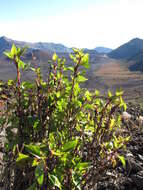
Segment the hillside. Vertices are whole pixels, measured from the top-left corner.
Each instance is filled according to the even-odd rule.
[[[131,58],[128,62],[129,66],[129,70],[132,71],[139,71],[143,72],[143,52],[140,53]]]
[[[85,53],[89,53],[90,57],[90,67],[87,71],[86,75],[89,80],[85,82],[85,86],[89,89],[93,89],[97,88],[104,92],[109,88],[114,91],[116,89],[122,87],[125,91],[128,97],[134,97],[134,98],[142,96],[143,83],[142,82],[143,78],[141,73],[136,71],[143,71],[143,53],[141,52],[135,54],[138,51],[134,47],[134,53],[132,51],[132,57],[130,54],[130,58],[122,60],[118,58],[114,59],[97,52],[95,49],[87,49],[87,48],[83,50]],[[50,43],[32,43],[22,42],[11,40],[5,37],[1,37],[0,40],[0,79],[2,80],[15,79],[15,67],[10,62],[2,53],[4,51],[10,48],[13,42],[18,46],[23,46],[27,45],[30,47],[27,51],[23,59],[23,61],[27,63],[31,63],[31,66],[36,67],[40,67],[45,79],[46,75],[47,77],[47,72],[49,68],[48,61],[52,59],[53,52],[52,48],[48,51],[45,46]],[[59,45],[54,44],[56,50],[59,57],[65,57],[67,65],[71,65],[71,61],[69,57],[69,52],[67,51],[72,49],[68,48],[61,44],[61,49],[59,49]],[[30,80],[34,78],[33,71],[27,71],[22,74],[22,78],[25,80]],[[129,45],[126,44],[125,46],[131,47],[131,44],[135,46],[135,45],[141,48],[142,40],[134,39],[130,41]],[[122,50],[127,48],[120,46]],[[111,52],[117,51],[117,49]]]
[[[120,60],[124,60],[124,65],[125,63],[127,67],[128,65],[129,70],[132,71],[136,71],[143,72],[143,40],[138,38],[135,38],[130,41],[122,45],[116,49],[112,51],[109,53],[108,54],[109,57],[112,58]]]
[[[143,52],[143,40],[138,38],[135,38],[130,41],[122,45],[116,49],[110,52],[108,55],[110,58],[121,59],[130,59],[136,55],[142,52]]]
[[[48,61],[52,59],[52,56],[55,51],[59,56],[60,57],[65,57],[67,61],[68,65],[69,63],[70,65],[71,61],[69,58],[69,53],[73,52],[72,51],[72,49],[67,47],[62,44],[49,43],[43,42],[33,43],[17,41],[13,40],[3,36],[3,37],[0,38],[0,79],[3,80],[14,79],[15,75],[15,69],[12,63],[11,65],[10,62],[3,54],[3,52],[10,49],[13,43],[17,45],[16,46],[22,47],[27,46],[28,48],[26,53],[23,59],[24,62],[28,63],[30,62],[32,67],[40,67],[43,75],[44,75],[45,78],[47,75],[48,68],[49,66]],[[90,65],[98,63],[99,61],[102,57],[95,49],[85,49],[84,51],[85,53],[89,53],[90,57]],[[25,72],[23,75],[24,79],[28,80],[32,78],[33,78],[33,72]],[[89,76],[91,73],[91,68],[89,71]]]
[[[107,54],[111,52],[113,50],[111,49],[106,47],[98,46],[100,47],[96,47],[95,49],[98,53],[102,53]]]
[[[72,48],[66,47],[65,45],[61,44],[52,43],[42,42],[33,43],[21,41],[18,41],[10,39],[4,36],[0,37],[0,59],[3,55],[3,52],[10,49],[13,43],[17,46],[21,47],[25,47],[25,45],[28,49],[28,53],[36,53],[37,51],[38,55],[37,56],[39,55],[39,52],[48,52],[49,54],[53,54],[55,52],[60,55],[67,54],[71,53],[72,52]],[[85,48],[84,51],[85,53],[89,53],[91,56],[91,57],[95,56],[99,56],[99,53],[94,49],[89,49]]]
[[[62,44],[49,43],[43,42],[32,43],[28,42],[18,41],[10,39],[4,36],[3,35],[0,39],[0,53],[1,53],[5,50],[11,49],[10,48],[13,43],[16,44],[16,45],[21,47],[26,46],[30,49],[37,49],[46,51],[55,52],[66,52],[68,53],[72,51],[72,49],[67,47]]]

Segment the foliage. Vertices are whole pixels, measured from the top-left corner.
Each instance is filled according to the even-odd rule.
[[[115,167],[116,163],[119,159],[125,164],[123,156],[119,154],[121,148],[123,148],[128,139],[115,132],[121,127],[121,115],[116,111],[126,106],[122,98],[122,92],[118,91],[113,95],[109,90],[107,99],[101,98],[100,93],[96,90],[92,93],[86,89],[80,88],[80,83],[87,80],[79,68],[89,68],[89,55],[83,53],[83,50],[73,49],[73,53],[69,55],[73,62],[74,67],[65,67],[66,58],[60,58],[54,53],[50,67],[48,76],[46,81],[44,81],[39,68],[30,68],[36,75],[35,83],[23,81],[21,81],[20,73],[28,66],[20,59],[26,49],[21,49],[13,45],[10,53],[5,51],[5,55],[12,60],[17,70],[17,77],[15,81],[9,80],[7,84],[9,90],[9,94],[6,99],[7,105],[5,112],[1,117],[2,122],[1,127],[5,122],[6,128],[6,135],[7,141],[5,144],[5,156],[9,169],[6,176],[4,176],[3,181],[9,176],[9,183],[12,184],[12,189],[26,189],[30,190],[41,189],[52,190],[56,189],[65,190],[84,189],[88,183],[93,185],[98,182],[100,176],[106,173],[108,168]]]

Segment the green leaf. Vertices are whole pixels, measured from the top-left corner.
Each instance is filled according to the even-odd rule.
[[[126,164],[126,162],[124,156],[117,155],[119,156],[118,157],[120,160],[123,166],[124,168]]]
[[[31,164],[33,168],[34,167],[36,166],[40,163],[37,161],[37,158],[33,160]]]
[[[58,59],[58,57],[56,53],[54,53],[52,59],[54,62]]]
[[[80,82],[84,82],[88,80],[88,79],[81,75],[79,75],[77,79],[79,83]]]
[[[82,56],[81,65],[84,66],[85,68],[89,68],[89,54],[84,54],[83,58]]]
[[[15,45],[16,44],[13,44],[11,50],[11,54],[12,56],[17,55],[17,49]]]
[[[62,190],[62,186],[58,178],[56,178],[58,177],[49,173],[48,174],[49,180],[51,181],[53,185],[57,187],[61,190]]]
[[[26,64],[22,61],[20,59],[18,62],[18,68],[21,69],[21,68],[24,69]]]
[[[72,67],[67,67],[66,69],[71,71],[74,72],[74,68]]]
[[[83,163],[79,163],[76,165],[76,169],[80,170],[81,171],[87,169],[90,165],[90,163],[88,162],[81,162]]]
[[[34,122],[33,129],[36,129],[38,127],[39,121],[40,120],[37,120]]]
[[[17,50],[17,54],[20,59],[20,56],[24,54],[27,49],[27,47],[23,47],[22,49],[18,47]]]
[[[30,89],[34,87],[34,84],[30,82],[26,81],[27,82],[22,82],[22,84],[23,88],[27,88]]]
[[[12,52],[3,52],[4,55],[10,59],[13,59],[15,57],[10,53]]]
[[[63,145],[61,150],[64,152],[71,151],[69,150],[75,149],[76,145],[77,147],[78,140],[77,139],[72,141],[67,142]]]
[[[43,163],[41,163],[36,167],[35,172],[35,176],[37,180],[39,185],[42,186],[44,179],[44,167]]]
[[[100,106],[101,102],[102,101],[98,98],[96,98],[95,101],[95,105],[96,105]]]
[[[123,104],[124,111],[126,111],[127,107],[126,103],[124,101]]]
[[[72,48],[72,51],[73,49],[74,53],[78,53],[79,51],[80,50],[76,48]]]
[[[74,93],[75,97],[79,94],[80,90],[81,90],[79,84],[76,82],[74,86]]]
[[[28,161],[30,157],[27,155],[20,153],[19,152],[17,159],[16,158],[16,163],[18,163]]]
[[[29,62],[30,63],[25,63],[23,70],[26,71],[28,71],[30,68],[31,63]]]
[[[95,90],[95,95],[98,96],[100,95],[100,92],[97,90]]]
[[[125,138],[124,137],[125,142],[128,142],[129,141],[131,137],[129,136]]]
[[[37,190],[36,185],[36,183],[33,183],[30,187],[25,190]]]
[[[35,72],[36,72],[36,68],[30,67],[30,69]]]
[[[61,92],[59,90],[56,94],[57,98],[59,98],[61,94]]]
[[[56,156],[61,157],[64,153],[65,152],[61,152],[60,150],[58,150],[55,151],[51,149],[51,153]]]
[[[72,172],[72,179],[73,183],[78,190],[81,190],[81,185],[80,185],[82,180],[82,176],[81,178],[82,173],[81,175],[76,171],[77,172],[73,171]]]
[[[72,59],[74,59],[74,55],[73,54],[69,54],[70,59],[74,60]]]
[[[112,94],[110,90],[108,90],[108,97],[111,98],[112,96]]]
[[[53,155],[61,157],[64,153],[58,149],[59,150],[55,150],[56,148],[55,149],[56,141],[54,137],[54,133],[50,133],[49,136],[49,146],[50,150]]]
[[[35,145],[25,145],[25,149],[30,153],[33,155],[36,155],[41,156],[40,151],[40,150],[39,146]]]
[[[117,149],[118,149],[119,145],[118,140],[115,135],[114,137],[114,142],[113,140],[114,148]]]
[[[86,89],[85,96],[89,102],[91,99],[91,93],[87,90]]]
[[[115,119],[113,117],[110,121],[110,128],[112,131],[112,127],[113,127],[115,123]]]
[[[127,107],[126,103],[123,101],[122,96],[120,96],[120,107],[123,107],[124,111],[126,111]]]
[[[8,80],[8,83],[7,81],[8,86],[10,86],[14,85],[14,81],[12,80]]]
[[[119,90],[117,90],[115,94],[116,94],[117,97],[123,95],[123,91]]]

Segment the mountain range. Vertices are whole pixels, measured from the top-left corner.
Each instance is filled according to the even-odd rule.
[[[67,47],[62,44],[51,43],[43,42],[32,43],[20,41],[13,40],[8,38],[4,36],[3,35],[0,39],[0,60],[2,56],[3,58],[3,52],[10,49],[13,43],[17,46],[22,47],[26,46],[28,47],[27,52],[25,57],[30,60],[32,57],[36,57],[41,60],[47,60],[47,58],[51,57],[54,52],[58,53],[57,54],[62,56],[63,55],[66,57],[73,51],[72,48]],[[91,61],[95,61],[96,57],[100,56],[98,52],[94,49],[89,49],[85,48],[84,51],[85,53],[89,53],[90,55]]]
[[[28,47],[29,51],[36,50],[48,51],[50,53],[56,52],[57,53],[70,53],[72,52],[72,48],[67,47],[62,44],[51,43],[43,42],[38,42],[34,43],[19,41],[10,39],[4,36],[0,37],[0,54],[4,52],[2,51],[8,50],[10,49],[13,43],[17,46],[23,47],[26,46]],[[93,49],[89,49],[87,48],[83,49],[86,50],[84,51],[90,54],[95,54],[97,55],[98,53],[102,54],[106,54],[112,51],[112,49],[100,46]]]
[[[108,48],[98,47],[93,49],[89,49],[85,48],[84,52],[90,54],[90,68],[86,71],[85,75],[88,79],[82,86],[91,90],[98,89],[103,94],[107,92],[107,89],[111,89],[114,93],[115,89],[116,89],[121,87],[126,93],[127,96],[131,96],[131,98],[136,97],[140,97],[143,91],[143,76],[141,72],[143,72],[143,39],[135,38],[127,42],[116,49],[112,50],[110,49],[108,54]],[[42,75],[43,75],[44,79],[47,79],[47,75],[49,68],[50,64],[48,63],[52,58],[53,52],[55,52],[61,57],[66,57],[66,65],[71,66],[71,61],[69,57],[69,53],[72,52],[72,48],[67,47],[61,44],[49,43],[44,42],[30,43],[12,40],[5,37],[0,37],[0,80],[6,81],[10,79],[15,79],[16,71],[15,67],[10,60],[3,55],[3,51],[9,50],[14,42],[18,46],[22,47],[24,46],[28,46],[26,53],[23,58],[24,63],[30,63],[31,67],[40,67]],[[34,72],[29,69],[29,70],[21,73],[22,80],[34,80],[35,77]]]
[[[98,53],[102,53],[107,54],[111,52],[113,50],[110,48],[99,46],[100,47],[96,47],[95,49]]]
[[[40,67],[38,66],[42,67],[43,72],[45,72],[47,65],[48,60],[50,60],[52,56],[53,52],[56,52],[58,55],[63,56],[67,59],[67,62],[69,62],[69,53],[73,52],[72,51],[72,48],[67,47],[62,44],[49,43],[45,42],[40,42],[34,43],[19,41],[13,40],[8,38],[4,36],[3,36],[1,37],[0,38],[0,67],[1,65],[0,74],[0,78],[6,75],[12,67],[8,65],[8,61],[3,54],[3,52],[10,49],[13,43],[15,43],[17,47],[18,46],[22,47],[27,46],[28,48],[27,52],[24,58],[24,61],[29,62],[31,62],[33,66]],[[105,56],[104,62],[108,61],[108,57],[110,59],[123,60],[124,62],[131,71],[142,71],[143,73],[143,40],[138,38],[135,38],[113,50],[112,49],[100,46],[93,49],[89,49],[85,48],[83,52],[91,54],[90,55],[90,64],[93,65],[97,63],[101,63],[101,59]],[[12,69],[10,73],[14,73],[14,69]]]
[[[3,35],[0,39],[0,53],[1,53],[5,50],[11,49],[9,48],[11,47],[13,43],[18,46],[22,47],[26,46],[29,48],[27,49],[36,50],[34,49],[40,50],[52,52],[62,53],[61,52],[69,53],[73,50],[72,49],[67,47],[62,44],[49,43],[43,42],[32,43],[28,42],[18,41],[10,39],[4,36]]]
[[[43,42],[32,43],[20,41],[13,40],[8,38],[4,36],[3,35],[0,39],[0,79],[3,79],[3,77],[6,81],[9,77],[9,73],[12,79],[15,75],[15,69],[13,65],[8,63],[10,62],[9,61],[3,54],[4,51],[10,50],[11,47],[13,43],[17,46],[20,47],[22,47],[27,46],[28,48],[25,55],[24,56],[23,61],[28,62],[30,62],[33,67],[40,67],[43,74],[44,75],[46,76],[46,73],[48,69],[48,60],[51,60],[53,53],[56,52],[60,57],[64,56],[66,59],[68,64],[70,64],[69,53],[73,52],[72,48],[67,47],[62,44],[49,43]],[[90,54],[90,64],[94,64],[98,63],[101,56],[95,49],[84,49],[84,52]],[[27,78],[30,76],[29,75],[25,73],[25,78]]]

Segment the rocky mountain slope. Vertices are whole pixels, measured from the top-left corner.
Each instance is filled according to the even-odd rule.
[[[126,114],[122,113],[122,122],[123,120],[122,129],[122,133],[127,135],[131,137],[127,145],[127,149],[123,151],[122,150],[122,155],[124,155],[126,161],[126,165],[123,167],[121,163],[118,163],[117,167],[113,170],[108,171],[106,176],[102,179],[101,180],[97,186],[97,190],[143,190],[143,116],[143,110],[139,105],[135,105],[129,102]]]
[[[125,150],[121,149],[121,155],[123,155],[125,159],[126,163],[124,167],[120,162],[120,160],[115,167],[108,170],[107,171],[105,175],[99,179],[97,184],[95,184],[95,188],[87,188],[87,190],[139,190],[143,190],[143,109],[139,106],[141,105],[135,105],[131,103],[128,104],[127,112],[120,113],[122,116],[122,125],[120,129],[119,129],[123,136],[130,136],[130,139]],[[2,127],[2,129],[0,129],[0,173],[4,170],[5,164],[3,161],[4,149],[4,143],[6,139],[5,136],[5,131]],[[4,184],[0,182],[0,189],[3,189]]]
[[[109,57],[117,59],[130,59],[136,55],[142,52],[143,52],[143,40],[138,38],[135,38],[130,41],[122,45],[116,49],[112,51],[108,54]]]
[[[135,38],[130,41],[122,45],[116,49],[107,54],[111,58],[117,59],[124,60],[124,61],[128,67],[130,71],[139,71],[143,72],[143,40],[138,38]]]
[[[131,71],[139,71],[143,72],[143,52],[140,53],[136,55],[130,59],[128,60],[129,68]]]

